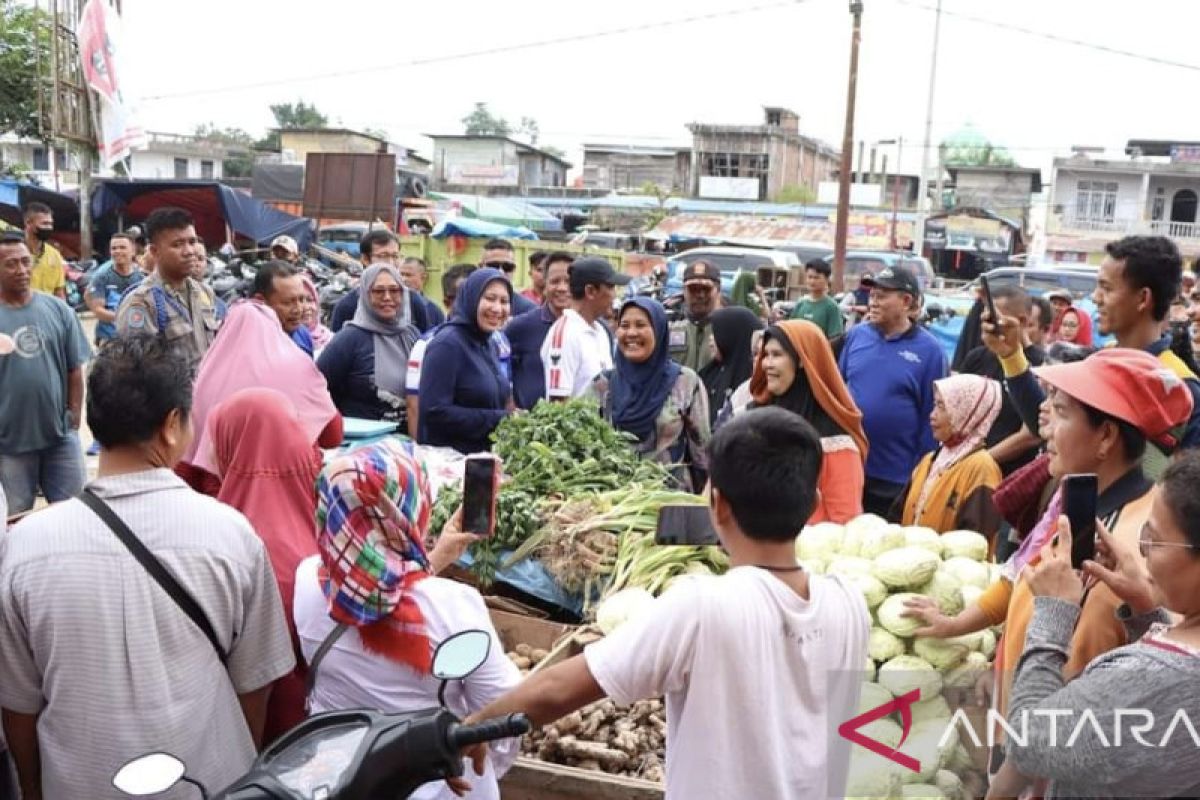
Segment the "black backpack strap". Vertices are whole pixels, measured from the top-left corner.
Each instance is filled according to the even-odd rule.
[[[305,696],[310,695],[314,686],[319,665],[337,640],[348,630],[349,626],[344,623],[338,623],[321,643],[308,666]]]
[[[205,635],[209,640],[222,664],[226,666],[228,658],[205,612],[197,602],[161,562],[106,503],[89,489],[84,489],[79,496],[80,501],[90,508],[112,531],[122,542],[147,572]]]

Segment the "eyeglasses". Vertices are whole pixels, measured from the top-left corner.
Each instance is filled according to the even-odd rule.
[[[1145,527],[1143,527],[1138,543],[1139,551],[1143,558],[1148,557],[1150,550],[1157,547],[1169,547],[1182,548],[1192,550],[1200,549],[1197,545],[1189,543],[1154,541],[1146,538],[1146,534]]]
[[[488,268],[497,269],[506,272],[513,272],[516,268],[516,264],[512,262],[491,261],[484,263],[483,267]]]
[[[371,296],[376,297],[399,296],[403,293],[403,289],[400,287],[386,287],[384,288],[374,288],[370,289]]]

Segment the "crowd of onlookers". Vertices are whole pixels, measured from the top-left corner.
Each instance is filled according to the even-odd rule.
[[[114,769],[139,753],[163,749],[185,758],[190,775],[216,789],[242,774],[259,749],[314,711],[363,706],[397,710],[435,704],[431,645],[468,626],[495,633],[476,591],[438,576],[476,539],[454,516],[443,531],[429,531],[432,496],[420,446],[486,452],[498,423],[539,403],[585,398],[646,457],[670,467],[680,489],[708,492],[713,521],[736,569],[714,583],[669,593],[652,616],[525,684],[499,649],[447,698],[462,716],[525,710],[544,723],[606,694],[622,701],[667,694],[670,722],[668,785],[672,796],[810,796],[830,773],[796,755],[797,718],[816,730],[854,707],[849,693],[816,700],[796,675],[859,668],[869,619],[852,586],[799,570],[792,541],[804,523],[849,521],[865,511],[942,532],[966,528],[985,534],[1004,578],[954,618],[918,599],[909,606],[924,636],[956,636],[1004,623],[995,704],[1009,715],[1040,708],[1198,707],[1200,531],[1194,530],[1200,382],[1179,308],[1189,302],[1179,250],[1165,237],[1128,237],[1110,245],[1093,296],[1097,324],[1068,296],[1033,297],[1021,288],[1001,287],[971,312],[953,364],[917,318],[924,298],[915,275],[897,266],[864,278],[861,320],[847,327],[823,261],[807,266],[809,295],[786,320],[770,319],[766,304],[725,300],[720,269],[701,261],[687,265],[679,318],[651,298],[617,296],[629,279],[604,258],[549,250],[532,255],[530,287],[516,291],[516,251],[504,239],[487,242],[479,263],[452,265],[440,274],[442,306],[425,296],[426,268],[383,229],[362,238],[362,279],[323,322],[294,242],[278,241],[274,259],[258,266],[251,298],[226,307],[200,278],[204,251],[185,210],[157,209],[139,234],[117,235],[87,297],[97,323],[94,343],[56,292],[46,213],[32,208],[25,232],[0,237],[0,475],[8,512],[29,512],[40,493],[50,504],[0,536],[0,703],[10,759],[26,798],[108,797]],[[1038,726],[1028,743],[1011,742],[992,770],[996,797],[1048,790],[1051,796],[1178,795],[1200,783],[1196,751],[1173,745],[1169,769],[1151,769],[1164,751],[1054,751]],[[1098,558],[1073,571],[1060,481],[1076,473],[1097,475]],[[490,798],[518,749],[510,742],[494,747],[466,788]],[[367,419],[406,436],[343,448],[347,421]],[[100,455],[95,479],[87,483],[79,435],[84,409]],[[713,735],[709,721],[734,713],[759,720],[755,734]],[[132,535],[179,585],[168,591],[127,539]],[[750,658],[764,678],[748,695],[739,676]],[[1093,335],[1111,337],[1114,346],[1094,352]],[[781,619],[794,636],[775,641]]]

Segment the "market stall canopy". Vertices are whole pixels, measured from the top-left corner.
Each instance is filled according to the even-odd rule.
[[[80,219],[77,196],[56,192],[29,182],[10,180],[0,180],[0,220],[16,228],[23,228],[22,208],[30,202],[40,202],[50,207],[54,215],[55,231],[53,242],[69,259],[79,255],[79,225]]]
[[[513,198],[502,200],[474,195],[436,192],[430,192],[428,198],[457,207],[462,216],[513,227],[519,227],[542,232],[560,232],[563,228],[561,220],[537,205],[518,198]]]
[[[135,181],[107,180],[98,183],[91,197],[92,215],[97,219],[122,214],[128,223],[142,220],[158,207],[176,206],[186,210],[195,218],[197,233],[209,242],[223,242],[226,238],[226,224],[237,234],[253,240],[260,245],[266,245],[278,235],[288,235],[296,240],[302,251],[307,249],[313,238],[312,220],[283,212],[244,193],[215,182],[140,180]]]
[[[649,233],[673,241],[695,241],[766,246],[794,243],[833,245],[836,213],[827,211],[820,216],[776,218],[744,215],[678,214],[666,217]],[[849,215],[848,246],[852,249],[875,250],[889,249],[892,220],[892,213],[854,211]],[[912,242],[914,231],[913,214],[897,214],[896,219],[896,239],[898,247],[905,248]]]
[[[439,239],[457,236],[472,238],[537,239],[537,234],[525,227],[498,224],[479,219],[461,218],[451,218],[438,223],[431,234],[432,238]]]

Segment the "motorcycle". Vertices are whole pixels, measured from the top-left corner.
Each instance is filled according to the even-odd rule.
[[[447,683],[467,678],[486,662],[492,638],[482,629],[457,633],[440,643],[433,656],[432,675],[443,682],[439,692],[439,707],[410,712],[388,714],[364,710],[337,711],[313,715],[260,755],[247,774],[219,793],[213,800],[368,800],[379,797],[405,799],[424,784],[463,774],[463,747],[522,735],[531,729],[523,713],[465,726],[443,705]],[[173,755],[159,752],[143,755],[125,764],[113,778],[113,786],[129,796],[147,796],[164,792],[183,782],[196,786],[202,798],[208,798],[207,787],[187,774],[186,765]]]
[[[86,298],[86,292],[95,271],[99,265],[93,258],[76,263],[67,261],[65,268],[66,283],[65,287],[66,301],[71,308],[77,311],[87,311]]]

